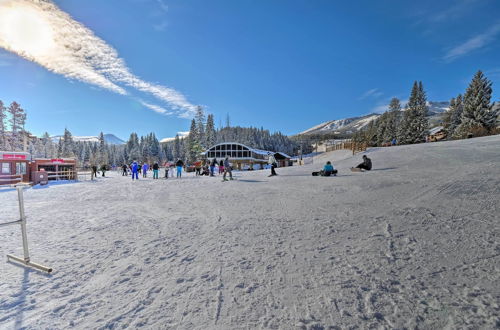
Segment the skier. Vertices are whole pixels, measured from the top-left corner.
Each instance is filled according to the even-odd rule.
[[[127,174],[128,168],[126,164],[123,164],[122,169],[122,176],[127,176]]]
[[[223,181],[228,181],[227,177],[226,179],[226,174],[229,173],[230,179],[231,180],[233,180],[232,174],[232,170],[229,162],[229,158],[227,155],[223,163],[224,168]]]
[[[102,177],[105,177],[105,173],[107,170],[107,165],[103,164],[100,169],[101,169],[102,175]]]
[[[149,168],[149,165],[146,163],[144,163],[142,167],[143,174],[143,178],[146,178],[147,176],[147,172]]]
[[[222,159],[219,164],[219,175],[224,173],[224,162]]]
[[[365,155],[363,155],[363,162],[357,166],[355,167],[362,170],[368,170],[368,171],[372,169],[372,163],[370,158],[369,158]]]
[[[134,180],[134,176],[137,181],[138,179],[138,172],[140,167],[136,161],[134,161],[131,166],[132,176],[132,180]]]
[[[94,180],[92,179],[97,178],[97,167],[96,165],[92,165],[91,168],[91,180]]]
[[[217,160],[218,159],[214,158],[211,163],[210,166],[210,176],[214,176],[215,168],[217,164]]]
[[[184,163],[181,159],[178,159],[177,163],[176,161],[177,174],[177,178],[181,178],[182,174],[182,170],[184,165]]]
[[[273,154],[271,153],[269,153],[268,165],[269,163],[271,166],[271,175],[270,173],[269,177],[274,176],[278,175],[277,174],[275,171],[275,169],[277,166],[276,160]]]
[[[158,179],[159,166],[158,163],[155,162],[153,165],[153,179]]]

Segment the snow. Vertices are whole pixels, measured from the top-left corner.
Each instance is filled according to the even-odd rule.
[[[182,179],[132,181],[115,173],[98,181],[50,185],[25,191],[29,243],[32,260],[55,268],[52,276],[0,262],[0,328],[55,329],[123,328],[182,329],[317,329],[354,328],[491,329],[499,326],[500,292],[500,203],[500,135],[467,140],[370,149],[366,153],[373,161],[374,171],[354,174],[348,169],[361,161],[361,154],[352,156],[347,150],[318,155],[313,164],[300,167],[277,168],[279,176],[268,178],[269,171],[235,172],[236,181],[222,183],[220,178],[188,176]],[[14,226],[0,228],[0,253],[22,254],[20,229]],[[16,219],[16,193],[11,189],[0,190],[0,223]],[[311,177],[311,171],[320,169],[329,159],[339,171],[338,177]]]

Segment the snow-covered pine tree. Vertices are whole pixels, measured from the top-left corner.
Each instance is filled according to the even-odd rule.
[[[60,139],[60,143],[62,142],[61,150],[60,151],[60,157],[68,158],[75,157],[75,155],[74,151],[75,147],[71,132],[66,128],[65,129],[62,141]]]
[[[216,143],[216,133],[214,123],[214,119],[213,114],[209,114],[207,117],[206,130],[205,134],[206,136],[206,148],[208,148],[212,146]]]
[[[6,122],[7,116],[6,112],[6,108],[3,102],[0,99],[0,150],[4,150],[7,151],[11,148],[7,148]]]
[[[399,143],[403,144],[407,144],[424,142],[428,129],[427,108],[425,91],[424,91],[422,82],[417,82],[415,81],[413,85],[410,97],[405,111],[403,115],[403,119],[399,127],[398,136]]]
[[[105,165],[109,164],[108,150],[105,140],[103,132],[100,132],[98,140],[99,140],[98,151],[98,155],[97,153],[98,160],[97,160],[100,165]]]
[[[481,128],[490,129],[495,125],[496,117],[491,104],[492,88],[492,82],[479,70],[474,76],[466,91],[466,92],[463,98],[463,109],[461,118],[461,122],[457,129],[456,136],[463,138],[470,134],[473,129]]]
[[[205,130],[206,132],[205,125],[205,115],[202,107],[201,106],[197,106],[197,111],[195,116],[196,126],[196,131],[197,135],[196,139],[203,148],[206,144],[206,139]]]
[[[127,158],[128,156],[127,162],[130,163],[134,161],[140,161],[141,155],[139,141],[138,137],[136,133],[131,133],[129,139],[126,144],[125,148],[127,151]]]
[[[25,112],[18,103],[14,101],[7,109],[8,113],[11,115],[9,120],[11,129],[10,140],[10,146],[12,151],[19,151],[23,150],[23,136],[24,132],[23,131],[24,123],[26,119]]]
[[[384,132],[384,141],[391,142],[397,135],[398,118],[401,111],[401,106],[399,98],[392,98],[389,105],[389,109],[387,121],[386,128]]]
[[[374,124],[376,128],[376,143],[378,146],[382,146],[386,141],[385,139],[387,134],[386,135],[387,128],[388,130],[389,116],[389,112],[387,111],[377,118]]]

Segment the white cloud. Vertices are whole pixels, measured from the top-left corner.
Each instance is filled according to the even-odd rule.
[[[134,75],[119,56],[116,50],[94,34],[91,30],[74,20],[50,1],[28,0],[0,0],[0,47],[39,64],[52,72],[124,95],[128,95],[127,87],[149,94],[164,102],[180,117],[191,117],[195,112],[196,107],[187,100],[183,94],[171,88],[145,81]]]
[[[382,93],[378,88],[374,88],[367,91],[357,99],[362,100],[363,100],[370,97],[377,98],[383,95],[383,91]]]
[[[159,5],[162,11],[167,12],[168,12],[168,4],[167,6],[163,0],[157,0],[157,2]]]
[[[139,99],[139,103],[143,105],[145,107],[157,113],[165,115],[171,115],[175,113],[171,112],[160,106],[153,104],[140,100]]]
[[[451,49],[443,56],[443,60],[450,62],[460,57],[464,56],[473,51],[484,47],[489,45],[497,36],[500,32],[500,23],[497,22],[487,30],[483,33],[469,39],[463,43]]]

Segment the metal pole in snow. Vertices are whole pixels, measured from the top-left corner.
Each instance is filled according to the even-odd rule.
[[[18,192],[18,198],[20,215],[21,227],[23,244],[24,258],[25,261],[28,262],[30,261],[28,245],[26,227],[26,219],[24,209],[24,204],[23,189],[21,186],[17,186],[19,187],[16,187]]]

